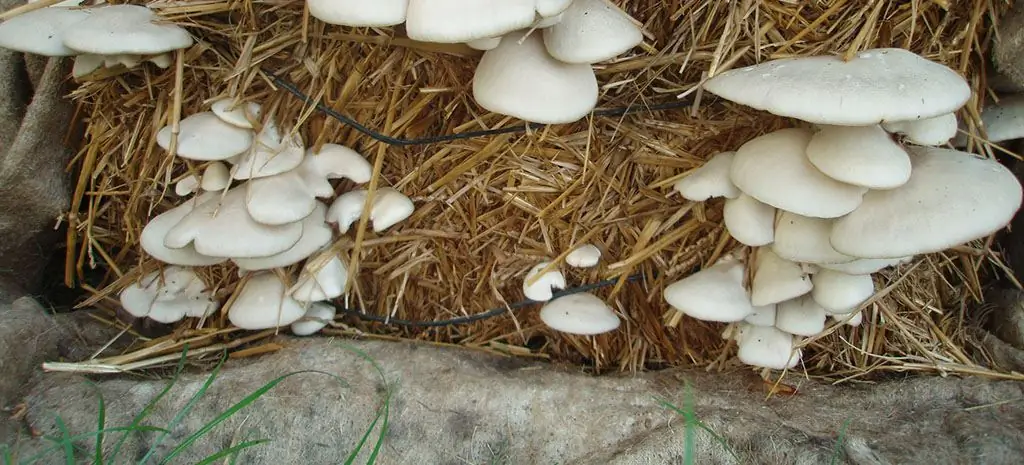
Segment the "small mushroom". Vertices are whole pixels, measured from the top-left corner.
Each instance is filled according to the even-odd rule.
[[[870,275],[852,275],[825,269],[811,277],[814,287],[812,294],[814,300],[824,308],[829,314],[848,313],[869,299],[875,292],[874,281]]]
[[[393,26],[405,22],[409,0],[376,0],[372,1],[360,0],[305,0],[310,15],[328,24],[356,27],[382,27]]]
[[[595,335],[612,331],[620,327],[620,320],[613,310],[601,299],[589,293],[576,293],[559,297],[548,302],[542,307],[539,316],[546,325],[555,330],[566,333],[580,335]]]
[[[179,321],[186,317],[203,317],[208,316],[218,309],[219,305],[205,289],[205,285],[191,269],[173,266],[147,274],[138,281],[123,289],[119,295],[121,304],[126,311],[136,317],[146,317],[161,323],[171,323]]]
[[[225,160],[249,150],[253,142],[252,131],[239,128],[224,122],[211,112],[200,112],[185,118],[179,122],[179,131],[176,150],[176,155],[184,158],[201,161],[208,161]],[[172,127],[169,125],[162,128],[157,132],[156,139],[157,144],[165,150],[170,150]]]
[[[808,293],[812,290],[812,281],[806,271],[797,263],[782,258],[767,248],[758,248],[757,265],[751,284],[751,303],[755,306],[769,305],[792,299]]]
[[[585,244],[578,247],[572,251],[566,256],[565,261],[569,266],[577,268],[587,268],[596,266],[600,259],[601,255],[601,250],[593,244]]]
[[[307,302],[323,301],[336,298],[343,295],[348,279],[348,269],[340,256],[328,247],[321,253],[307,260],[295,285],[287,291],[296,301]]]
[[[770,305],[754,307],[754,312],[745,318],[743,321],[756,326],[774,326],[776,321],[777,313],[777,304],[770,304]]]
[[[746,194],[741,193],[738,197],[724,201],[723,217],[725,226],[730,235],[739,242],[747,246],[758,247],[770,244],[774,241],[776,208],[761,202]]]
[[[250,276],[236,296],[228,311],[228,320],[236,327],[248,330],[260,330],[280,327],[289,325],[301,318],[306,312],[305,308],[298,302],[287,295],[285,284],[275,272],[261,271]]]
[[[219,118],[226,123],[245,129],[253,129],[253,121],[258,121],[261,114],[261,107],[258,103],[252,102],[241,103],[231,98],[222,98],[213,102],[211,106],[211,111]]]
[[[595,108],[598,98],[598,86],[594,71],[590,65],[565,63],[552,58],[545,49],[542,38],[537,34],[531,34],[524,37],[525,32],[517,31],[503,37],[498,46],[484,53],[477,65],[473,79],[473,97],[478,105],[489,111],[522,119],[529,122],[548,124],[561,124],[580,120]],[[531,4],[530,10],[531,18],[533,13]]]
[[[751,303],[750,294],[744,286],[745,265],[731,256],[726,258],[707,268],[668,285],[663,292],[664,300],[676,310],[697,319],[705,321],[728,322],[741,321],[754,313],[755,309]]]
[[[191,244],[176,248],[165,247],[165,240],[169,232],[173,228],[187,215],[192,211],[195,206],[214,198],[214,194],[199,194],[201,195],[191,199],[150,219],[141,232],[139,241],[143,250],[152,257],[164,263],[182,266],[208,266],[226,262],[227,258],[206,256],[197,252]]]
[[[705,201],[711,198],[722,197],[733,199],[739,197],[741,193],[732,182],[729,176],[730,168],[735,152],[722,152],[713,156],[704,164],[685,177],[674,183],[674,189],[687,199],[696,202]]]
[[[326,221],[329,223],[336,224],[341,234],[345,234],[354,222],[359,220],[365,208],[366,201],[368,196],[368,191],[364,189],[359,189],[347,192],[337,197],[328,210]]]
[[[831,245],[829,237],[831,233],[834,220],[829,219],[805,217],[791,212],[782,211],[775,227],[774,238],[771,248],[778,256],[790,261],[817,265],[822,264],[835,264],[852,262],[857,258],[837,252]]]
[[[793,336],[771,326],[757,326],[744,323],[740,323],[735,339],[738,345],[738,359],[745,364],[765,368],[780,370],[793,368],[799,364],[803,352],[798,348],[794,350]]]
[[[957,135],[958,125],[955,113],[947,113],[942,115],[924,119],[899,121],[883,123],[883,127],[887,132],[901,134],[908,142],[919,145],[935,146],[947,143]]]
[[[813,134],[811,130],[802,128],[788,128],[775,131],[752,139],[741,146],[734,156],[730,171],[730,178],[741,191],[768,205],[805,216],[819,218],[834,218],[848,214],[860,205],[867,188],[844,183],[828,177],[812,165],[804,153]]]
[[[304,159],[305,149],[301,136],[297,133],[290,133],[282,134],[274,121],[268,121],[260,130],[250,148],[231,169],[232,178],[240,180],[253,179],[285,173],[298,167]]]
[[[611,59],[642,43],[643,39],[642,31],[626,13],[610,2],[602,0],[573,0],[563,13],[561,21],[543,30],[543,38],[546,49],[551,56],[562,62],[576,64],[593,64]]]
[[[544,261],[531,268],[524,279],[523,284],[523,293],[528,299],[539,302],[552,300],[553,294],[552,289],[565,289],[566,283],[564,276],[557,268],[540,275],[541,270],[548,266],[550,262]],[[539,275],[535,281],[530,281]]]
[[[415,210],[415,206],[411,200],[403,194],[395,189],[388,187],[378,189],[374,196],[373,204],[370,213],[370,219],[372,222],[374,231],[379,233],[408,218]]]
[[[518,29],[529,27],[533,22],[535,15],[535,0],[409,0],[405,21],[406,34],[411,39],[424,42],[441,43],[463,43],[477,39],[499,36]]]
[[[308,308],[302,318],[292,323],[290,327],[293,334],[297,336],[308,336],[317,333],[328,325],[336,316],[336,310],[334,306],[321,302],[313,302]]]
[[[826,314],[825,309],[813,299],[811,295],[804,295],[793,299],[779,303],[776,318],[775,326],[782,331],[799,336],[812,336],[821,332],[825,328]]]
[[[848,184],[874,189],[891,189],[907,183],[911,172],[910,160],[905,150],[891,138],[889,134],[878,125],[869,126],[825,126],[812,136],[806,150],[807,158],[813,166],[832,179]]]

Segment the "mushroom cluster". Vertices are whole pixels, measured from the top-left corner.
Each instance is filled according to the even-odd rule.
[[[348,280],[348,267],[333,246],[337,231],[342,235],[367,211],[374,230],[379,233],[408,218],[416,209],[411,199],[389,186],[377,189],[371,203],[366,189],[354,189],[335,197],[336,189],[330,180],[347,179],[358,185],[371,181],[372,167],[361,154],[348,147],[327,143],[318,149],[306,147],[300,134],[287,128],[279,128],[273,118],[261,118],[261,105],[230,98],[215,99],[209,111],[199,112],[179,121],[176,139],[172,125],[158,130],[155,141],[162,149],[174,151],[178,157],[205,165],[200,174],[193,172],[176,181],[175,192],[186,200],[151,219],[141,232],[140,245],[149,256],[174,267],[210,266],[231,261],[244,279],[228,311],[228,318],[235,327],[252,330],[292,325],[296,334],[311,334],[328,312],[316,304],[343,296]],[[127,308],[136,291],[131,285],[121,293],[122,304]],[[285,269],[304,261],[293,284]],[[146,278],[138,285],[149,290]],[[304,315],[317,321],[300,322]]]
[[[554,289],[566,289],[567,283],[563,273],[549,261],[543,261],[530,268],[523,281],[523,293],[528,299],[538,302],[545,302],[539,314],[541,321],[550,328],[561,332],[578,335],[596,335],[612,331],[620,327],[620,320],[612,308],[597,296],[587,292],[580,292],[554,297]],[[566,255],[565,263],[575,268],[588,268],[596,266],[600,261],[601,250],[593,244],[584,244],[575,248]]]
[[[55,57],[74,57],[73,76],[78,79],[102,68],[114,68],[120,66],[131,69],[146,61],[163,68],[169,67],[172,61],[169,52],[190,47],[195,41],[184,28],[163,22],[156,13],[146,6],[129,4],[101,4],[89,7],[79,7],[83,0],[57,3],[51,6],[26,12],[0,23],[0,47],[26,53]]]
[[[371,2],[355,0],[306,0],[310,15],[330,24],[358,27],[380,27],[404,24],[408,37],[417,41],[449,44],[464,43],[472,48],[485,51],[477,66],[473,82],[473,97],[479,105],[489,111],[536,123],[551,124],[574,122],[584,117],[596,107],[598,96],[598,86],[592,64],[615,58],[641,43],[644,36],[636,21],[623,11],[606,0],[380,0]]]
[[[941,146],[956,135],[955,113],[971,95],[966,81],[952,70],[903,49],[877,49],[861,52],[848,61],[831,56],[780,59],[723,73],[710,79],[703,88],[723,98],[772,113],[812,123],[816,128],[784,128],[749,140],[733,152],[720,153],[676,183],[673,188],[691,202],[724,197],[723,217],[726,229],[736,241],[751,248],[749,254],[726,256],[714,265],[667,286],[663,298],[676,310],[700,320],[733,323],[724,335],[738,342],[738,358],[745,364],[774,369],[793,368],[801,359],[797,338],[818,335],[829,317],[855,326],[861,323],[860,309],[875,293],[874,273],[912,260],[915,256],[937,252],[990,235],[1008,224],[1022,205],[1022,187],[1012,172],[997,161]]]

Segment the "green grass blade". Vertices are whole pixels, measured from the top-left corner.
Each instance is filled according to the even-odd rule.
[[[355,449],[351,452],[344,465],[350,465],[354,464],[356,459],[364,446],[370,435],[375,428],[377,423],[382,417],[383,410],[381,408],[375,418],[363,435],[357,444]]]
[[[105,427],[105,402],[102,393],[94,383],[87,382],[93,387],[97,394],[98,400],[97,434],[94,455],[94,465],[103,465],[104,461],[103,452],[103,442],[104,436],[103,431]]]
[[[306,370],[289,373],[281,376],[269,382],[226,410],[191,435],[172,450],[168,456],[163,459],[160,463],[165,464],[177,456],[199,439],[221,423],[225,421],[240,410],[246,407],[259,398],[282,381],[294,375],[305,373],[314,373],[327,375],[347,385],[343,379],[333,374],[316,370]]]
[[[182,353],[182,357],[180,358],[174,374],[162,391],[150,402],[143,409],[133,420],[129,428],[136,426],[151,413],[156,404],[167,394],[174,385],[182,372],[183,372],[189,348],[187,343],[183,348]],[[120,452],[121,448],[128,437],[128,432],[126,432],[115,445],[110,458],[116,463],[116,459]]]
[[[684,408],[681,409],[665,399],[655,398],[660,405],[673,411],[684,418],[686,423],[684,440],[684,444],[687,449],[684,456],[684,460],[688,465],[693,463],[694,455],[692,452],[695,445],[694,427],[704,431],[710,435],[725,450],[739,462],[742,462],[736,452],[732,449],[724,438],[719,435],[697,418],[695,411],[695,405],[693,402],[692,387],[687,383],[684,396]]]
[[[830,463],[833,465],[838,464],[842,455],[848,427],[852,419],[847,419],[844,423],[840,429],[836,445]]]
[[[354,347],[342,344],[343,349],[347,350],[356,354],[371,364],[377,373],[385,389],[385,397],[376,417],[362,437],[356,447],[346,461],[346,465],[352,465],[364,446],[369,436],[375,428],[377,423],[382,420],[381,427],[376,444],[367,461],[368,464],[374,464],[378,456],[381,449],[388,430],[392,389],[388,382],[382,368],[377,361],[364,352]]]
[[[367,463],[371,465],[374,464],[381,450],[386,435],[388,431],[390,410],[390,392],[385,399],[383,408],[384,412],[384,416],[383,420],[376,444],[368,459]]]
[[[0,444],[0,456],[2,456],[4,461],[3,464],[6,465],[14,465],[13,455],[10,448],[7,444]]]
[[[208,465],[220,459],[239,452],[244,449],[265,443],[270,442],[269,440],[261,439],[259,440],[252,440],[243,442],[229,448],[218,452],[204,459],[195,465]]]
[[[60,444],[64,450],[66,462],[69,465],[75,465],[75,448],[74,444],[70,439],[70,433],[60,416],[56,416],[56,420],[57,428],[60,430],[61,434]]]
[[[177,426],[194,407],[206,392],[217,377],[223,365],[227,359],[227,352],[225,348],[220,359],[204,383],[200,388],[180,410],[166,427],[167,431],[173,431]],[[147,463],[168,434],[162,434],[154,441],[146,455],[139,461],[140,465]]]

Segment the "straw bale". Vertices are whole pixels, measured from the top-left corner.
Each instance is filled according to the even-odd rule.
[[[92,266],[107,270],[106,279],[86,303],[116,308],[116,291],[157,264],[143,255],[137,241],[147,219],[177,203],[171,184],[199,166],[170,156],[154,144],[156,129],[200,110],[214,98],[238,95],[261,103],[282,126],[296,126],[308,145],[339,143],[354,147],[381,168],[374,187],[393,186],[414,199],[418,211],[398,227],[379,235],[367,230],[347,234],[335,244],[353,258],[359,274],[347,303],[375,316],[428,321],[475,314],[522,301],[521,279],[539,260],[560,258],[581,243],[592,242],[604,250],[601,267],[589,270],[562,268],[572,286],[617,278],[616,284],[597,290],[625,319],[620,331],[591,338],[564,335],[543,327],[533,305],[471,324],[439,328],[397,327],[346,319],[345,323],[366,334],[429,340],[567,361],[595,371],[636,370],[677,365],[724,366],[732,349],[720,336],[722,326],[684,318],[675,327],[664,323],[672,315],[660,295],[665,285],[699,269],[738,246],[721,227],[721,201],[692,204],[671,193],[672,182],[713,155],[773,129],[800,124],[694,92],[701,79],[730,68],[781,57],[853,52],[874,47],[904,47],[965,74],[976,94],[959,115],[972,122],[985,98],[984,59],[995,22],[1011,1],[905,1],[831,2],[671,0],[617,0],[646,30],[645,44],[610,62],[596,65],[601,92],[600,108],[663,103],[684,94],[685,108],[589,118],[576,123],[516,133],[424,145],[388,146],[336,121],[274,84],[273,74],[288,81],[314,100],[384,134],[405,139],[515,126],[523,123],[484,111],[472,101],[470,82],[479,53],[466,47],[418,43],[405,39],[401,28],[361,29],[328,26],[305,15],[302,2],[201,1],[153,3],[163,15],[190,28],[200,42],[181,56],[181,71],[151,67],[83,82],[73,95],[88,123],[88,137],[74,164],[82,171],[74,201],[75,218],[69,238],[68,282],[74,282]],[[986,241],[924,258],[877,277],[882,294],[866,308],[864,326],[834,326],[824,335],[807,342],[804,370],[810,375],[854,380],[881,371],[1003,372],[982,368],[964,348],[970,346],[963,316],[981,298],[980,285],[1002,269]],[[235,269],[225,266],[204,270],[206,280],[226,298],[237,285]],[[212,343],[230,341],[235,333],[216,332],[224,317],[205,322]]]

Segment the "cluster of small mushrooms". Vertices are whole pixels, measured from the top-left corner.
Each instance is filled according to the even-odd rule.
[[[328,143],[317,149],[306,147],[299,133],[279,129],[273,118],[262,117],[260,104],[223,97],[212,102],[210,110],[197,113],[180,120],[174,151],[178,157],[205,164],[201,174],[188,174],[176,183],[175,192],[186,200],[149,220],[140,237],[141,248],[150,256],[166,264],[185,282],[199,281],[198,275],[184,267],[209,266],[231,261],[245,279],[228,311],[228,319],[237,328],[253,330],[292,325],[292,333],[316,332],[334,317],[334,308],[325,302],[343,295],[349,277],[347,266],[335,248],[335,230],[344,235],[366,210],[369,191],[357,188],[337,196],[330,205],[320,200],[335,197],[336,188],[329,180],[345,178],[358,185],[370,181],[372,168],[362,155],[348,147]],[[130,314],[168,323],[190,316],[207,316],[220,307],[210,304],[201,309],[161,304],[161,298],[210,301],[210,296],[187,284],[174,292],[162,290],[175,285],[167,279],[168,268],[163,269],[164,280],[157,280],[160,270],[122,291],[121,302]],[[412,200],[391,187],[377,189],[369,206],[369,218],[374,231],[380,233],[409,217],[415,210]],[[156,143],[165,150],[172,150],[172,126],[166,126],[157,132]],[[294,285],[285,276],[284,269],[306,260]],[[312,323],[303,316],[313,316],[320,323]],[[194,292],[186,299],[181,292]]]
[[[616,330],[620,325],[620,320],[614,311],[598,297],[588,292],[577,292],[555,297],[553,289],[566,289],[567,283],[565,276],[551,261],[543,261],[533,266],[527,273],[521,287],[526,298],[536,302],[545,302],[539,314],[543,323],[554,330],[566,333],[587,336],[600,334]],[[589,268],[597,265],[602,254],[601,249],[592,244],[583,244],[575,248],[566,255],[564,263],[575,268]]]
[[[21,14],[0,23],[0,47],[27,53],[52,57],[74,57],[72,76],[78,79],[102,68],[133,68],[144,62],[150,62],[161,68],[168,68],[173,61],[169,52],[189,47],[195,42],[185,29],[175,25],[161,23],[155,12],[145,6],[125,4],[110,5],[100,1],[98,7],[78,8],[85,0],[69,0]]]
[[[328,24],[358,27],[383,27],[404,24],[409,39],[425,42],[453,44],[463,43],[474,49],[485,51],[477,66],[473,80],[473,97],[480,106],[489,111],[540,124],[557,124],[577,121],[590,113],[598,102],[598,86],[592,64],[613,59],[643,42],[643,33],[638,23],[618,7],[605,0],[306,0],[310,15]]]
[[[828,317],[856,326],[861,323],[860,309],[876,292],[872,273],[913,260],[915,256],[937,252],[990,235],[1009,223],[1022,204],[1022,187],[1013,174],[999,162],[943,146],[958,133],[955,112],[965,104],[972,92],[964,79],[952,70],[903,49],[872,49],[846,60],[835,55],[780,59],[722,73],[705,82],[703,89],[730,101],[813,124],[814,128],[785,128],[749,140],[733,152],[718,153],[673,186],[686,199],[697,202],[724,197],[724,223],[731,237],[751,250],[726,256],[716,264],[667,286],[663,297],[674,309],[700,320],[730,323],[723,337],[736,339],[741,363],[780,370],[796,366],[802,358],[797,339],[822,333]],[[753,271],[748,290],[747,270]]]

